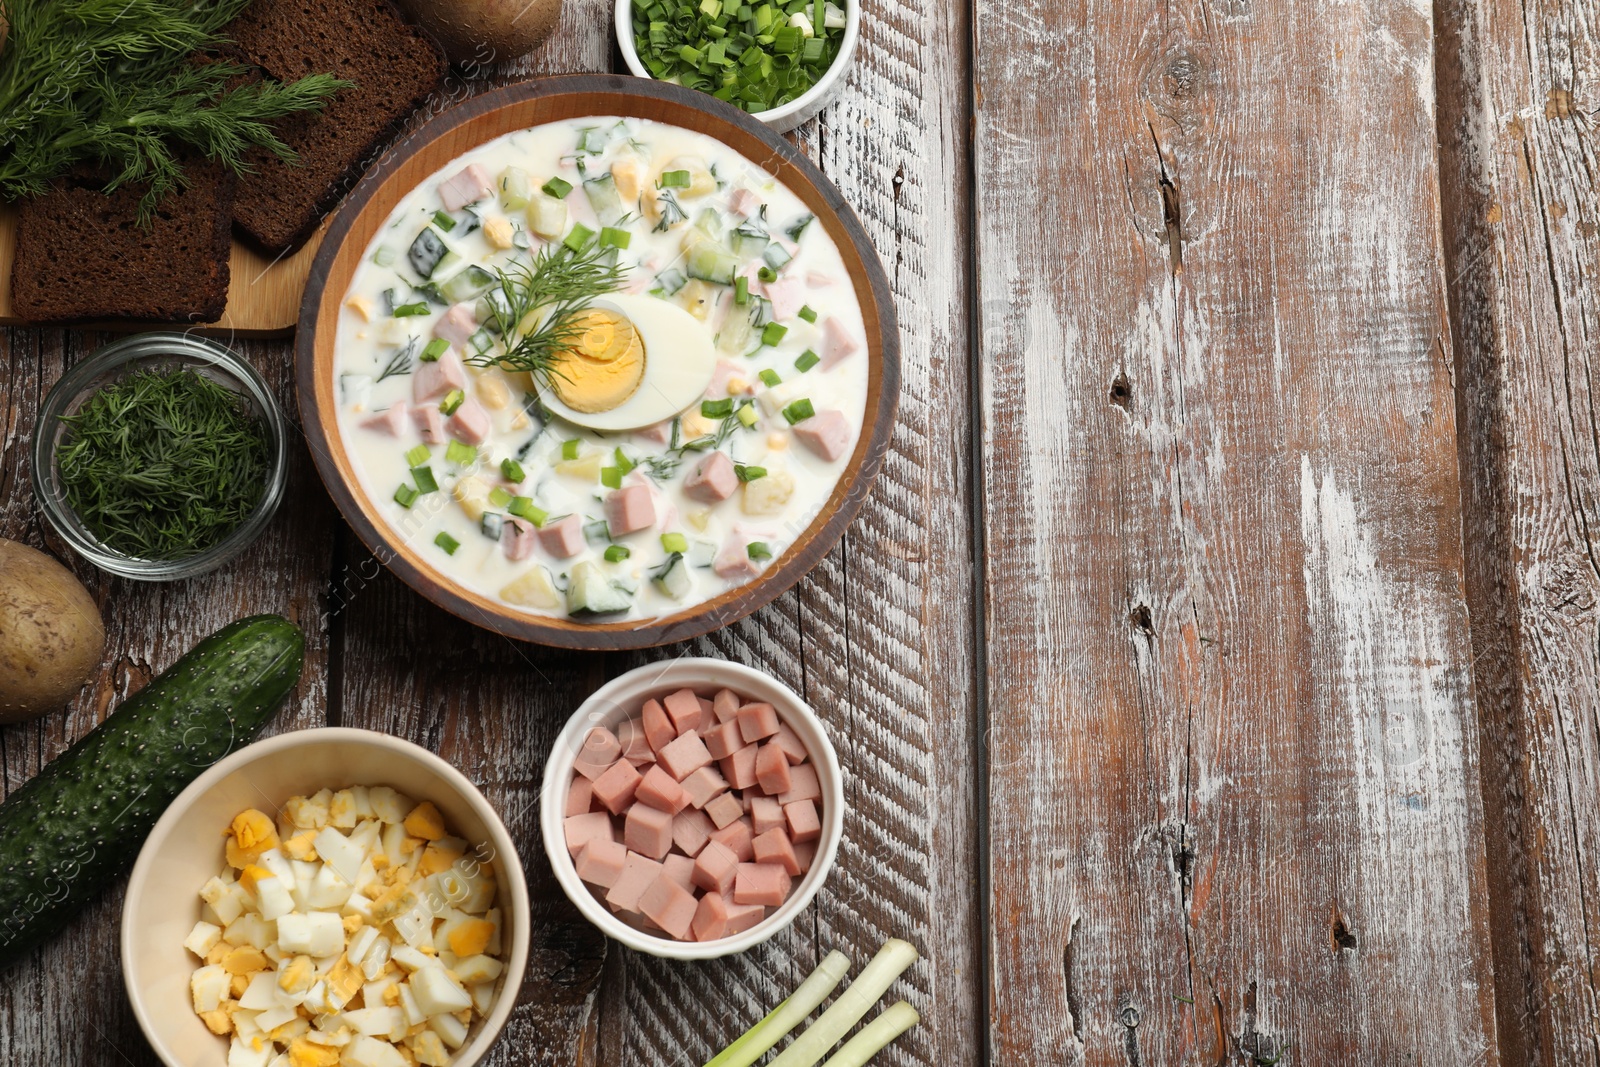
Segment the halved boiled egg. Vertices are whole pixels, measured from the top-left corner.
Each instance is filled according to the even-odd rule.
[[[551,411],[574,424],[602,432],[632,430],[669,420],[701,399],[711,381],[717,359],[709,327],[680,307],[652,296],[615,295],[595,302],[575,316],[576,334],[570,346],[555,357],[542,398]]]

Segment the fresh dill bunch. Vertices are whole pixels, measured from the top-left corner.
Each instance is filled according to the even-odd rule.
[[[68,427],[56,455],[63,501],[94,536],[111,549],[136,558],[174,560],[192,556],[219,543],[252,513],[264,494],[270,459],[270,444],[262,421],[239,395],[191,369],[168,372],[140,370],[92,395],[76,414],[62,418]]]
[[[506,350],[501,354],[484,353],[469,357],[469,362],[482,366],[497,365],[508,370],[529,372],[542,381],[559,372],[557,355],[572,344],[582,332],[574,318],[596,298],[619,289],[625,280],[625,269],[618,264],[614,250],[591,241],[577,250],[563,243],[543,247],[531,266],[515,262],[497,272],[501,299],[488,301],[496,329],[500,332]]]
[[[330,96],[350,83],[319,73],[289,84],[266,81],[228,86],[248,69],[233,63],[211,62],[196,55],[226,43],[222,31],[250,2],[243,0],[0,0],[0,11],[11,27],[0,53],[0,197],[9,200],[45,194],[53,180],[79,162],[95,163],[110,175],[106,192],[131,183],[145,186],[138,211],[146,222],[163,196],[184,184],[181,155],[195,151],[238,172],[247,171],[246,152],[257,147],[289,162],[295,154],[276,134],[271,123],[289,114],[322,107]]]

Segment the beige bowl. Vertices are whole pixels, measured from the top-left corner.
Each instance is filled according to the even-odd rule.
[[[452,1067],[472,1067],[488,1052],[511,1013],[528,959],[530,904],[522,867],[508,832],[490,804],[465,776],[429,751],[389,735],[360,729],[324,728],[282,734],[241,749],[206,771],[177,797],[147,838],[129,878],[121,926],[122,969],[131,1006],[152,1047],[168,1067],[225,1067],[228,1041],[210,1033],[193,1011],[188,980],[199,962],[181,945],[201,913],[198,889],[225,866],[223,832],[237,813],[251,806],[272,813],[291,797],[353,784],[388,785],[417,800],[432,800],[454,833],[485,849],[483,855],[494,860],[499,879],[496,905],[503,909],[505,964],[489,1015],[470,1030],[467,1042],[452,1056]]]

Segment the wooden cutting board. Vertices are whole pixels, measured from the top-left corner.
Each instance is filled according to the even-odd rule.
[[[326,221],[313,237],[295,254],[275,260],[241,242],[234,241],[230,261],[230,287],[224,315],[219,321],[200,327],[243,336],[282,335],[294,330],[308,273],[326,227]],[[11,305],[11,272],[15,256],[16,216],[12,208],[0,204],[0,326],[26,324],[14,314]],[[94,324],[98,328],[135,330],[152,328],[150,323],[122,320]]]

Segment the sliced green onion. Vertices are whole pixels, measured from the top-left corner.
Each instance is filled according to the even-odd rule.
[[[656,184],[657,189],[678,188],[688,188],[692,183],[691,173],[686,169],[661,172]]]
[[[449,534],[445,532],[440,532],[434,540],[434,543],[445,551],[448,555],[454,555],[460,546],[459,542]]]
[[[773,369],[768,368],[760,371],[758,376],[765,385],[770,388],[781,384],[781,376]]]
[[[668,533],[661,535],[660,539],[663,549],[668,553],[684,553],[688,551],[688,541],[686,535],[679,533]]]
[[[750,542],[747,546],[747,556],[752,560],[768,560],[772,558],[772,554],[768,545],[764,542]]]
[[[758,1023],[705,1065],[705,1067],[752,1067],[767,1052],[799,1025],[832,994],[849,970],[849,960],[842,952],[831,951],[793,993]]]
[[[916,949],[902,939],[890,939],[855,980],[816,1021],[769,1063],[766,1067],[811,1067],[851,1029],[885,993],[892,982],[918,958]]]
[[[572,184],[559,177],[552,177],[541,187],[543,192],[556,199],[563,199],[570,193],[573,188]]]
[[[736,465],[735,469],[739,482],[750,482],[765,477],[768,473],[765,467],[751,465]]]
[[[460,407],[465,399],[465,393],[460,389],[452,389],[445,396],[439,406],[439,410],[446,415],[453,415]]]
[[[409,468],[419,467],[426,464],[431,455],[429,447],[425,444],[419,444],[406,452],[404,457]]]
[[[608,226],[601,229],[599,240],[600,245],[604,247],[614,247],[620,249],[627,249],[631,242],[631,234],[627,230],[615,227]]]
[[[411,474],[416,484],[419,494],[428,494],[438,491],[438,485],[430,467],[424,466],[411,469]]]
[[[706,400],[702,401],[700,409],[702,417],[709,419],[718,419],[725,418],[733,413],[733,403],[732,398],[717,400]]]
[[[585,225],[579,223],[574,225],[572,229],[563,240],[563,245],[575,253],[583,250],[594,235],[594,231]]]
[[[798,316],[806,322],[814,324],[817,320],[818,316],[817,312],[808,305],[804,305],[798,312]]]
[[[403,483],[396,490],[393,498],[396,503],[405,508],[409,509],[421,494],[410,486]]]
[[[525,480],[526,476],[524,469],[515,459],[509,457],[502,460],[500,468],[503,477],[512,483],[519,484]]]
[[[392,312],[394,318],[409,317],[429,314],[429,305],[426,301],[397,305]]]
[[[741,275],[736,278],[735,287],[735,302],[739,305],[743,305],[747,304],[749,295],[748,290],[748,280],[747,276]]]
[[[450,348],[449,342],[443,338],[433,338],[423,349],[419,357],[422,362],[435,362]]]
[[[581,443],[580,439],[568,439],[562,443],[562,447],[561,452],[563,460],[572,461],[579,458]]]
[[[452,440],[447,444],[446,458],[448,462],[459,467],[469,466],[477,462],[479,454],[477,448],[458,441]]]
[[[820,362],[820,358],[813,350],[807,349],[796,359],[795,364],[796,369],[802,372],[808,371],[812,367]]]
[[[736,413],[739,420],[747,429],[755,426],[759,416],[753,403],[747,402],[740,405]]]
[[[548,518],[548,513],[534,505],[530,498],[518,496],[513,498],[507,507],[507,511],[514,516],[524,519],[532,523],[537,527],[542,527]]]
[[[457,224],[456,220],[443,210],[437,210],[433,215],[433,223],[441,230],[448,233],[454,229]]]
[[[628,559],[631,553],[629,548],[623,545],[617,544],[609,545],[605,550],[604,555],[605,561],[615,563]]]
[[[632,471],[638,465],[626,455],[620,447],[614,449],[614,460],[616,468],[624,475]]]
[[[373,262],[380,267],[393,265],[396,255],[395,250],[388,246],[380,246],[374,254],[372,258]]]
[[[600,476],[601,484],[608,488],[615,490],[621,488],[622,473],[619,468],[607,466],[601,469]]]
[[[758,269],[757,276],[759,280],[765,283],[769,283],[774,281],[778,278],[776,272],[773,268],[764,265]]]
[[[494,506],[503,509],[507,509],[515,498],[514,495],[504,488],[498,486],[491,489],[489,496],[489,500]]]
[[[910,1004],[902,999],[878,1015],[825,1062],[821,1067],[863,1067],[879,1052],[920,1021],[920,1016]]]
[[[792,425],[796,424],[815,415],[814,408],[809,398],[801,398],[791,403],[783,409],[782,413],[786,420]]]

